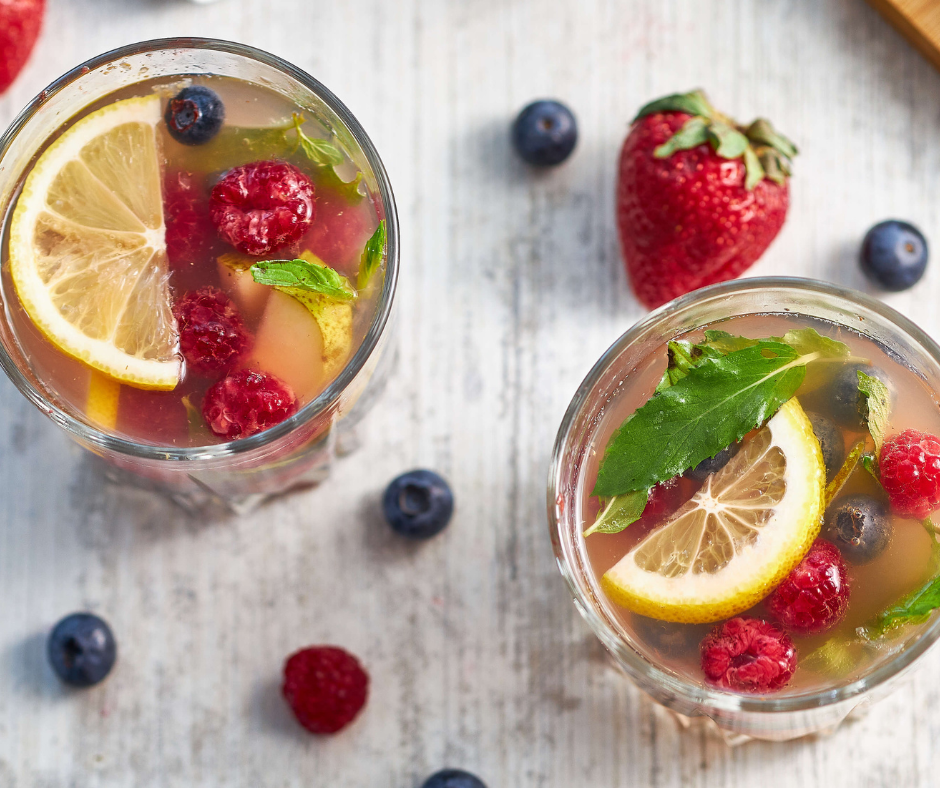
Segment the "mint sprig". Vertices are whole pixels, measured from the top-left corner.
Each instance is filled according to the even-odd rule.
[[[756,340],[732,335],[722,331],[708,331],[700,344],[681,341],[669,343],[669,366],[653,397],[626,420],[607,445],[593,494],[606,498],[646,490],[711,457],[772,416],[779,407],[794,395],[806,375],[806,365],[813,361],[841,359],[850,353],[845,344],[823,337],[812,329],[802,329],[778,338]]]
[[[357,277],[357,287],[360,291],[366,288],[374,273],[380,266],[385,256],[385,251],[387,236],[385,219],[379,222],[378,227],[366,243],[361,255],[359,271]]]
[[[310,161],[320,166],[328,166],[332,167],[340,165],[345,161],[343,155],[337,147],[323,139],[311,137],[305,134],[301,127],[306,121],[302,114],[294,113],[292,117],[293,128],[297,136],[297,145],[305,154]]]
[[[890,395],[887,387],[878,377],[870,376],[859,370],[857,374],[858,378],[858,389],[865,399],[867,414],[867,425],[875,445],[875,457],[880,456],[882,446],[890,414]]]
[[[325,265],[298,258],[291,260],[273,260],[254,263],[250,269],[254,282],[278,288],[294,288],[327,296],[340,301],[347,301],[356,298],[357,294],[349,284],[348,280],[333,269]]]

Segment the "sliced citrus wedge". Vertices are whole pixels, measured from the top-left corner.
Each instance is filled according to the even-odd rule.
[[[10,240],[10,269],[14,285],[27,314],[48,340],[65,353],[122,382],[142,388],[171,389],[177,385],[181,368],[176,325],[172,315],[169,289],[156,126],[161,119],[161,101],[157,95],[118,101],[83,118],[63,133],[38,159],[24,184],[13,215]]]
[[[722,469],[707,478],[702,487],[670,520],[647,536],[602,577],[602,587],[614,602],[644,616],[675,622],[700,623],[722,620],[748,609],[769,593],[806,554],[820,530],[824,497],[825,473],[820,447],[804,412],[795,397],[782,406]]]

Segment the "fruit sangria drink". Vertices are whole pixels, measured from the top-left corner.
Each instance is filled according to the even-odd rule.
[[[698,291],[651,315],[619,341],[587,377],[561,429],[552,472],[550,508],[556,551],[582,610],[621,665],[657,698],[683,714],[710,716],[732,734],[787,739],[833,725],[862,701],[881,691],[938,636],[935,608],[940,606],[940,544],[931,516],[940,506],[940,349],[908,321],[875,301],[819,283],[797,280],[750,280]]]
[[[99,57],[54,84],[22,114],[4,138],[0,152],[7,174],[0,288],[5,309],[2,331],[5,370],[22,390],[83,442],[122,468],[149,477],[179,493],[206,492],[235,504],[321,479],[335,451],[338,435],[359,416],[350,412],[367,387],[377,389],[397,265],[395,206],[379,159],[363,131],[344,107],[315,80],[270,55],[223,42],[173,40],[144,44]]]

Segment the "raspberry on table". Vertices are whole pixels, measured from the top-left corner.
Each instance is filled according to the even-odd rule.
[[[830,542],[818,539],[807,554],[767,599],[767,606],[785,629],[802,634],[819,633],[831,628],[844,618],[849,598],[849,585],[846,567],[838,548]]]
[[[745,692],[760,693],[778,690],[787,684],[796,669],[796,653],[792,641],[783,631],[773,624],[759,619],[747,617],[736,617],[718,626],[704,638],[701,644],[701,666],[709,682],[723,688]]]
[[[227,371],[245,354],[252,344],[252,338],[234,304],[220,289],[208,286],[186,294],[174,304],[173,312],[178,324],[181,351],[187,363],[188,369],[199,374],[210,376]]]
[[[888,495],[892,509],[900,516],[924,519],[940,506],[940,438],[914,429],[909,429],[884,441],[880,456],[880,472],[881,482]]]
[[[315,215],[315,188],[309,178],[297,168],[285,162],[273,161],[260,161],[233,168],[213,188],[210,197],[210,215],[221,238],[243,253],[252,256],[262,256],[276,248],[299,240],[312,223]]]
[[[343,649],[333,646],[314,646],[299,650],[285,662],[282,692],[299,723],[311,733],[320,734],[336,733],[351,723],[365,705],[368,695],[369,677],[357,659]]]
[[[213,433],[228,440],[248,437],[276,425],[293,415],[297,410],[297,400],[291,388],[275,376],[262,372],[247,369],[235,372],[218,381],[207,391],[202,408],[203,415]]]

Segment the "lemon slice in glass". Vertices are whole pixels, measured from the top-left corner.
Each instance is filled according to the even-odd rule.
[[[38,159],[24,184],[13,215],[9,248],[12,280],[26,313],[52,344],[69,355],[123,383],[142,388],[171,389],[177,385],[181,371],[177,329],[171,312],[156,125],[161,121],[161,101],[157,95],[119,101],[88,115],[66,130]]]
[[[602,577],[602,588],[615,603],[645,616],[674,622],[701,623],[723,620],[749,608],[766,596],[806,554],[819,532],[824,505],[825,472],[820,447],[807,417],[795,397],[782,406],[763,428],[757,432],[723,468],[707,478],[701,489],[664,524],[647,536]]]

